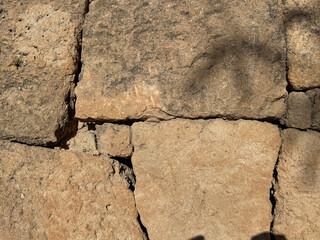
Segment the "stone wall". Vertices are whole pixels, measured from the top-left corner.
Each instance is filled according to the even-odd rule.
[[[230,239],[266,240],[270,239],[307,240],[320,239],[320,4],[319,0],[251,0],[181,0],[177,1],[111,0],[31,0],[27,1],[0,0],[0,239],[152,239],[184,239],[189,240]]]

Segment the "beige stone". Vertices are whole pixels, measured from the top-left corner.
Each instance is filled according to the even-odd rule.
[[[277,169],[278,175],[278,186],[276,190],[276,201],[274,228],[273,229],[276,234],[282,234],[286,236],[288,240],[315,240],[319,239],[320,233],[320,177],[320,133],[312,131],[301,131],[293,129],[286,129],[281,134],[283,141],[281,153]]]
[[[312,88],[320,86],[320,37],[319,33],[320,17],[320,5],[318,0],[288,0],[286,3],[286,13],[285,18],[287,37],[288,59],[288,79],[293,88],[298,90]]]
[[[132,152],[131,135],[131,131],[130,126],[116,124],[106,123],[101,125],[96,125],[96,129],[97,143],[99,152],[115,157],[128,158],[131,156]]]
[[[286,122],[287,126],[296,128],[305,129],[310,128],[311,126],[312,104],[308,97],[305,93],[301,92],[292,92],[288,95],[287,106],[287,115]]]
[[[76,109],[76,117],[83,119],[112,120],[143,119],[154,117],[167,120],[173,116],[190,117],[227,116],[231,118],[280,118],[285,111],[284,98],[286,94],[285,63],[285,43],[283,35],[282,12],[282,4],[271,0],[235,1],[223,0],[153,1],[112,1],[94,0],[90,5],[90,11],[86,16],[83,34],[83,70],[76,91],[77,98]]]
[[[79,130],[74,138],[70,139],[67,144],[69,149],[69,150],[73,151],[84,152],[88,152],[93,154],[98,155],[99,152],[98,152],[96,144],[96,137],[94,132],[86,130]]]
[[[1,239],[67,239],[87,240],[94,239],[133,239],[146,239],[137,220],[137,213],[133,195],[126,180],[126,167],[106,157],[94,157],[87,154],[27,146],[0,141],[0,233]]]
[[[159,123],[133,123],[132,128],[134,151],[132,159],[133,167],[137,180],[135,191],[136,204],[143,224],[147,229],[150,239],[191,239],[197,236],[202,236],[206,239],[248,239],[260,233],[269,231],[272,218],[269,197],[273,171],[277,158],[281,140],[277,126],[267,123],[246,120],[228,121],[219,119],[215,120],[172,120]]]
[[[26,1],[10,0],[2,0],[0,6],[1,10],[0,17],[0,123],[0,139],[10,139],[31,144],[52,144],[58,142],[66,133],[67,124],[69,120],[68,113],[72,107],[72,93],[73,83],[77,69],[80,28],[87,4],[85,0],[58,1],[48,0],[30,0]]]
[[[307,91],[306,94],[309,98],[312,104],[311,124],[311,128],[316,130],[320,131],[320,89],[314,89]]]

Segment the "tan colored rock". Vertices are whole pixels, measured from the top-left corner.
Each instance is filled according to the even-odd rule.
[[[311,122],[311,128],[316,130],[320,131],[320,89],[313,89],[308,91],[307,90],[306,94],[309,98],[312,103],[312,107]]]
[[[288,0],[286,3],[286,25],[287,37],[288,59],[288,79],[293,88],[298,90],[311,88],[320,87],[320,37],[319,33],[320,17],[320,5],[318,0]]]
[[[132,161],[137,181],[135,191],[136,204],[143,224],[147,229],[150,239],[189,239],[201,235],[206,239],[248,239],[262,232],[269,231],[272,218],[271,213],[271,204],[269,200],[269,192],[271,185],[273,169],[276,162],[281,140],[277,126],[256,121],[225,121],[221,119],[215,120],[172,120],[159,123],[136,123],[132,124],[134,150]]]
[[[93,131],[83,130],[79,130],[74,138],[70,139],[67,144],[68,144],[68,146],[69,150],[73,151],[84,152],[88,152],[97,155],[98,153],[97,147],[96,144],[96,137],[94,132]]]
[[[305,93],[301,92],[291,92],[288,96],[287,105],[287,117],[286,122],[287,126],[296,128],[305,129],[310,128],[311,126],[312,104],[308,97]]]
[[[96,125],[96,129],[97,143],[99,152],[115,157],[128,158],[132,155],[131,132],[130,126],[116,124],[106,123],[101,125]]]
[[[126,172],[125,167],[106,157],[95,157],[85,154],[41,148],[27,146],[0,141],[0,233],[1,239],[78,239],[104,239],[146,239],[137,220],[137,213],[133,193],[128,189],[129,185],[125,178]]]
[[[66,125],[69,119],[68,112],[73,106],[69,104],[73,97],[71,91],[77,68],[80,27],[87,4],[85,0],[58,1],[48,0],[30,0],[26,1],[10,0],[3,0],[0,4],[0,81],[0,139],[10,139],[31,144],[50,144],[58,142],[66,133]]]
[[[84,26],[82,59],[84,64],[81,78],[76,90],[77,99],[76,108],[76,117],[83,119],[113,120],[157,118],[166,119],[176,116],[191,117],[226,116],[234,118],[280,118],[285,111],[284,98],[286,94],[285,63],[285,44],[283,35],[282,12],[282,5],[271,0],[235,1],[222,0],[209,1],[205,0],[177,1],[112,1],[94,0],[90,5],[90,10],[86,17]]]
[[[282,234],[286,236],[288,240],[315,240],[319,239],[320,233],[320,177],[320,133],[312,131],[301,131],[293,129],[285,129],[281,135],[283,140],[282,149],[277,169],[278,173],[278,187],[276,190],[276,202],[274,226],[273,230],[277,234]]]

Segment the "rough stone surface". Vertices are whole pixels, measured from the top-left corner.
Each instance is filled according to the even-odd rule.
[[[126,170],[124,166],[120,165],[106,157],[95,157],[84,154],[26,146],[19,144],[0,142],[0,233],[1,239],[81,239],[145,239],[144,235],[137,220],[137,213],[133,195],[126,180]]]
[[[94,131],[92,131],[88,130],[88,126],[85,126],[81,128],[78,127],[78,130],[75,137],[70,139],[67,143],[69,150],[74,151],[82,152],[86,152],[90,153],[94,155],[98,155],[99,153],[97,149],[96,138]]]
[[[248,239],[262,232],[269,231],[272,218],[271,213],[271,204],[269,200],[269,192],[271,185],[273,169],[276,162],[281,140],[277,126],[256,121],[226,121],[219,119],[217,120],[172,120],[159,123],[136,123],[132,125],[133,144],[135,150],[132,157],[133,167],[137,180],[135,191],[136,204],[143,224],[147,228],[150,239],[189,239],[200,235],[207,239]]]
[[[80,34],[79,28],[86,8],[86,0],[73,0],[69,1],[37,0],[24,1],[10,0],[0,0],[0,7],[0,135],[1,139],[11,139],[32,144],[48,144],[58,142],[64,135],[64,128],[68,120],[69,103],[71,98],[70,94],[77,69],[78,45]]]
[[[287,113],[287,117],[286,122],[287,126],[296,128],[305,129],[310,128],[311,126],[312,104],[308,97],[305,93],[301,92],[291,92],[288,97]]]
[[[301,131],[293,129],[288,129],[283,131],[281,135],[283,140],[282,149],[277,169],[278,173],[278,187],[276,190],[276,195],[277,202],[275,210],[274,232],[278,234],[285,234],[288,240],[315,240],[319,239],[320,233],[320,176],[320,133],[312,131]]]
[[[107,123],[100,125],[96,125],[96,130],[98,150],[103,153],[110,155],[114,157],[128,158],[131,156],[132,152],[131,135],[131,131],[130,126],[116,124]]]
[[[320,4],[318,0],[287,0],[286,3],[286,20],[285,18],[287,37],[288,59],[288,79],[293,88],[298,90],[311,88],[320,87],[320,36],[319,32],[320,18]]]
[[[286,124],[286,126],[291,127],[302,129],[311,129],[315,130],[320,131],[320,89],[316,88],[316,89],[309,90],[306,92],[291,92],[288,97],[287,104],[287,112],[285,118],[282,122]]]
[[[284,98],[286,94],[285,63],[285,43],[283,35],[282,12],[282,4],[272,0],[234,1],[225,0],[153,1],[112,1],[94,0],[90,5],[90,11],[86,16],[83,35],[83,72],[76,90],[77,99],[76,108],[76,116],[81,119],[118,120],[147,118],[153,116],[165,119],[175,116],[189,117],[226,116],[236,118],[280,118],[284,112]]]
[[[132,154],[133,148],[131,142],[131,130],[130,126],[126,125],[115,124],[109,123],[100,124],[88,123],[79,122],[77,134],[67,142],[68,149],[72,151],[85,152],[91,153],[92,155],[106,154],[112,157],[126,158],[130,158]]]
[[[320,89],[314,89],[307,91],[306,94],[309,98],[312,104],[311,124],[311,128],[316,130],[320,131]]]

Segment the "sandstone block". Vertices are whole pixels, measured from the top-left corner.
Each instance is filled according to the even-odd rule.
[[[89,152],[93,154],[98,154],[98,152],[96,144],[96,137],[94,132],[86,130],[79,130],[74,138],[70,139],[67,144],[68,144],[69,149],[72,151],[85,152]]]
[[[113,120],[157,118],[167,119],[173,116],[190,117],[227,116],[231,118],[280,118],[284,112],[284,98],[286,94],[285,63],[285,44],[283,35],[282,12],[282,4],[271,0],[235,1],[222,0],[160,1],[110,1],[96,0],[91,2],[89,12],[86,16],[83,34],[83,70],[76,91],[77,98],[76,109],[76,117],[83,119]]]
[[[133,123],[132,128],[134,151],[132,161],[137,181],[135,191],[136,203],[142,222],[147,229],[150,239],[191,239],[199,235],[207,239],[250,239],[260,233],[269,231],[272,218],[271,213],[271,204],[269,200],[269,192],[271,185],[273,169],[276,162],[281,140],[277,126],[256,121],[225,121],[221,119],[215,120],[172,120],[159,123]]]
[[[319,33],[320,15],[320,5],[318,0],[303,0],[299,1],[289,0],[286,3],[286,14],[285,19],[287,35],[288,61],[288,75],[289,81],[293,88],[298,90],[311,88],[320,87],[320,37]]]
[[[319,239],[320,233],[320,182],[320,133],[312,131],[301,131],[293,129],[286,129],[281,134],[283,141],[281,153],[277,169],[278,173],[278,187],[276,190],[276,202],[274,226],[274,232],[277,234],[282,234],[291,240],[299,240],[303,239],[314,240]]]
[[[306,94],[309,98],[312,103],[312,107],[311,122],[311,128],[316,130],[320,131],[320,89],[313,89],[308,91],[307,90]]]
[[[27,1],[5,0],[0,2],[0,112],[0,139],[10,139],[31,144],[52,144],[58,142],[65,134],[65,128],[68,121],[68,112],[73,106],[69,104],[73,98],[71,91],[77,68],[80,28],[87,3],[83,0],[78,1],[48,0],[33,0]]]
[[[2,239],[87,239],[146,239],[137,220],[137,213],[133,195],[126,180],[126,167],[106,157],[94,157],[87,154],[32,147],[0,141],[0,235]]]
[[[287,106],[287,117],[286,122],[287,126],[296,128],[305,129],[310,128],[311,126],[312,104],[308,97],[305,93],[301,92],[292,92],[288,95]]]
[[[108,154],[114,157],[128,158],[131,156],[132,152],[131,135],[131,131],[130,126],[116,124],[107,123],[100,125],[96,125],[96,131],[98,150],[102,153]]]

